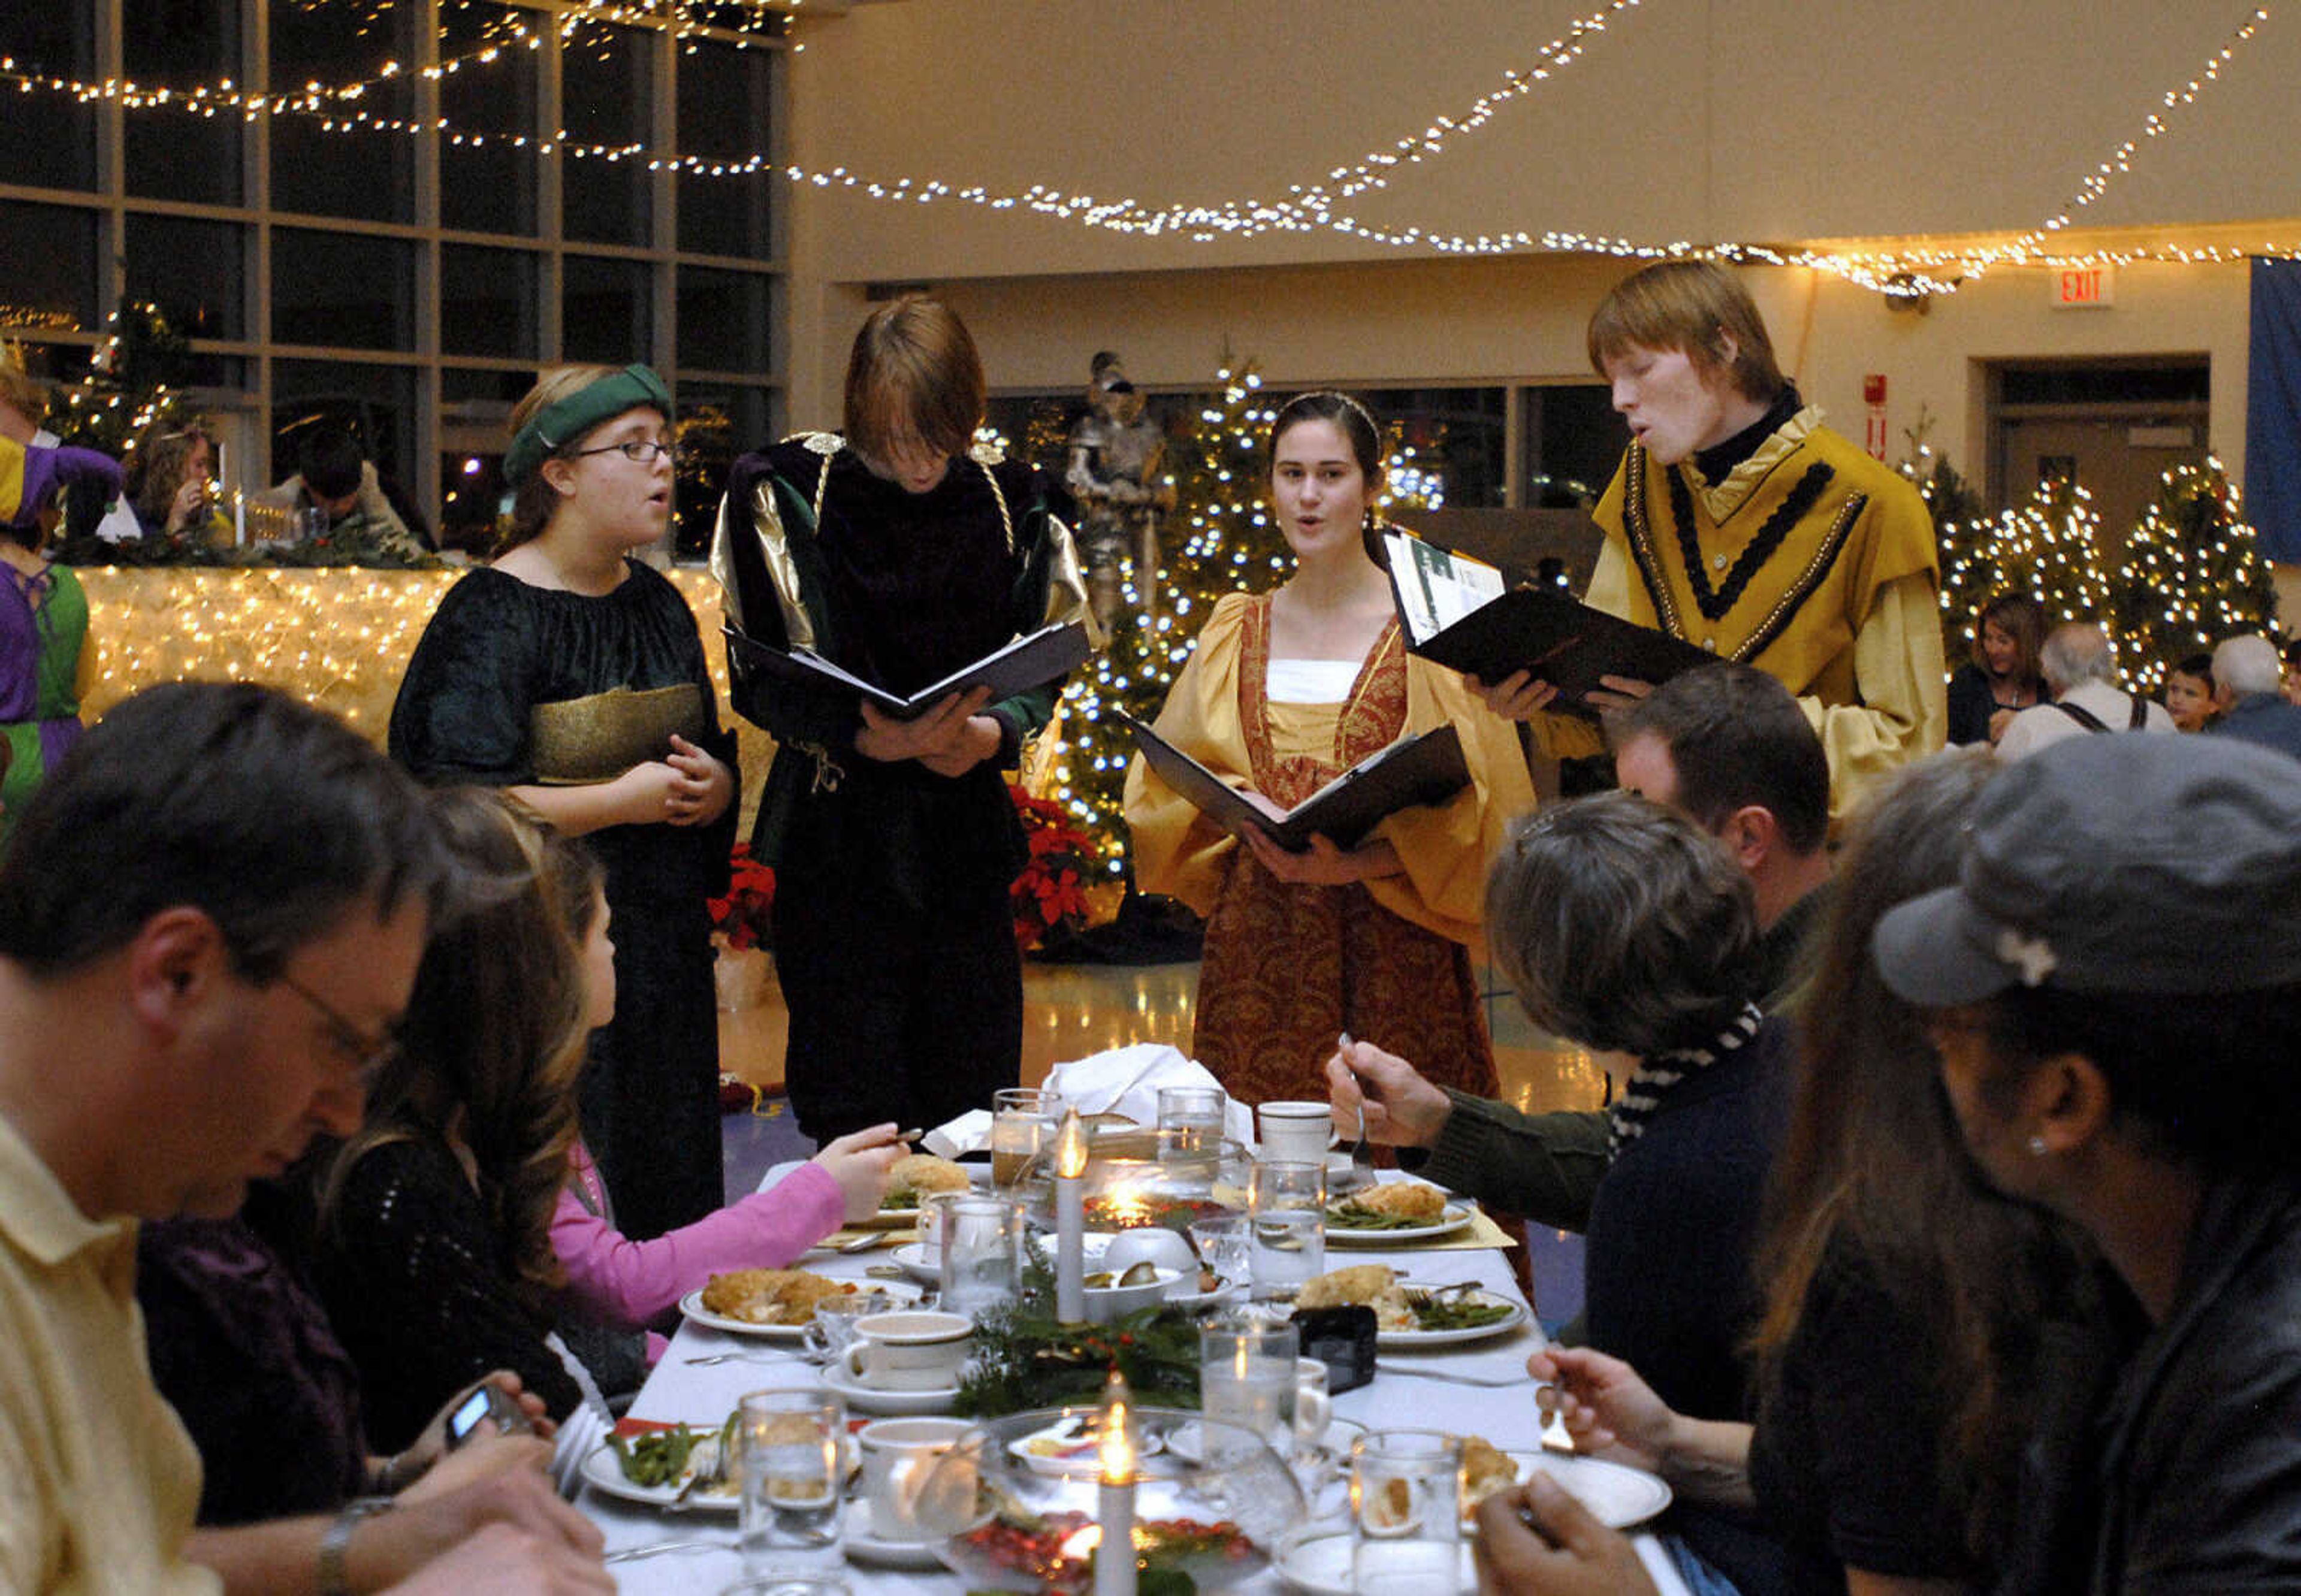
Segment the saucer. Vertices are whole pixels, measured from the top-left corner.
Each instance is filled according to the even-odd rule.
[[[859,1563],[900,1570],[941,1572],[946,1567],[935,1550],[936,1542],[884,1541],[866,1533],[849,1530],[841,1538],[841,1547],[847,1557]],[[859,1514],[867,1522],[867,1508]]]
[[[895,1390],[864,1383],[834,1368],[822,1375],[823,1385],[842,1397],[854,1411],[888,1416],[915,1416],[949,1414],[957,1400],[959,1390],[956,1384],[941,1388]]]

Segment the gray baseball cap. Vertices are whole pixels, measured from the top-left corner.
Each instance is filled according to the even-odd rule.
[[[1929,1008],[1976,1002],[2018,983],[2086,991],[2199,993],[2245,991],[2301,982],[2301,761],[2238,740],[2219,737],[2109,733],[2064,740],[2012,765],[1986,787],[1976,806],[1960,882],[1900,905],[1880,919],[1871,943],[1881,977],[1904,999]]]

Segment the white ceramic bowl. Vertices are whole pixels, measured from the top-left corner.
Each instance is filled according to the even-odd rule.
[[[1130,1286],[1084,1287],[1084,1291],[1088,1319],[1091,1323],[1105,1323],[1160,1301],[1177,1281],[1184,1278],[1184,1272],[1159,1266],[1154,1280]]]

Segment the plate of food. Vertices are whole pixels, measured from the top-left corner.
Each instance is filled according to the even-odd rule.
[[[1094,1474],[1100,1467],[1099,1410],[1068,1414],[1058,1422],[1008,1442],[1008,1452],[1034,1473],[1056,1476]],[[1140,1437],[1141,1456],[1151,1456],[1165,1449],[1165,1441],[1157,1432],[1147,1432]]]
[[[1672,1488],[1655,1474],[1602,1458],[1542,1450],[1512,1450],[1502,1454],[1513,1471],[1510,1479],[1497,1478],[1475,1494],[1477,1501],[1495,1489],[1525,1483],[1536,1471],[1548,1475],[1602,1523],[1614,1529],[1627,1529],[1658,1516],[1672,1501]]]
[[[1364,1264],[1329,1272],[1305,1283],[1295,1297],[1295,1309],[1355,1305],[1373,1308],[1376,1321],[1376,1345],[1382,1350],[1405,1351],[1469,1341],[1505,1333],[1527,1321],[1525,1305],[1501,1293],[1482,1289],[1427,1289],[1402,1282],[1388,1265]]]
[[[1447,1201],[1440,1189],[1418,1181],[1380,1182],[1329,1203],[1326,1214],[1326,1237],[1330,1244],[1389,1246],[1430,1239],[1460,1230],[1471,1223],[1472,1209],[1467,1204]]]
[[[740,1507],[740,1487],[735,1475],[731,1432],[736,1417],[733,1414],[719,1427],[626,1419],[620,1422],[607,1441],[585,1456],[580,1471],[585,1482],[607,1495],[669,1510],[735,1512]],[[859,1449],[851,1435],[842,1442],[843,1472],[850,1478],[859,1466]]]
[[[658,1508],[733,1512],[739,1506],[739,1489],[728,1463],[731,1454],[725,1428],[676,1424],[660,1426],[637,1427],[628,1435],[620,1429],[583,1459],[580,1471],[586,1483],[607,1495]]]
[[[687,1318],[703,1326],[733,1334],[795,1341],[804,1339],[811,1326],[816,1303],[833,1296],[882,1292],[900,1302],[916,1301],[919,1289],[904,1283],[839,1281],[802,1270],[754,1269],[712,1275],[706,1286],[682,1298],[678,1306]]]
[[[891,1166],[877,1213],[869,1218],[852,1222],[851,1229],[899,1229],[916,1225],[925,1199],[943,1192],[965,1192],[973,1189],[969,1172],[960,1164],[929,1154],[913,1153],[899,1159]]]

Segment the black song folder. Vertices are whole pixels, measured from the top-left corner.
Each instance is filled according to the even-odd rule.
[[[1262,830],[1290,852],[1308,851],[1312,836],[1323,834],[1341,848],[1355,848],[1385,816],[1410,806],[1443,802],[1470,782],[1459,736],[1452,723],[1393,743],[1350,768],[1281,816],[1272,817],[1208,769],[1160,737],[1149,724],[1129,714],[1122,716],[1143,758],[1159,775],[1202,812],[1235,834],[1250,825]]]
[[[891,719],[916,720],[950,695],[990,687],[992,703],[1052,682],[1086,661],[1092,648],[1084,624],[1075,621],[1057,623],[1017,639],[985,657],[908,697],[891,693],[807,649],[784,650],[763,644],[730,626],[725,634],[732,664],[814,690],[842,691],[872,703]]]

